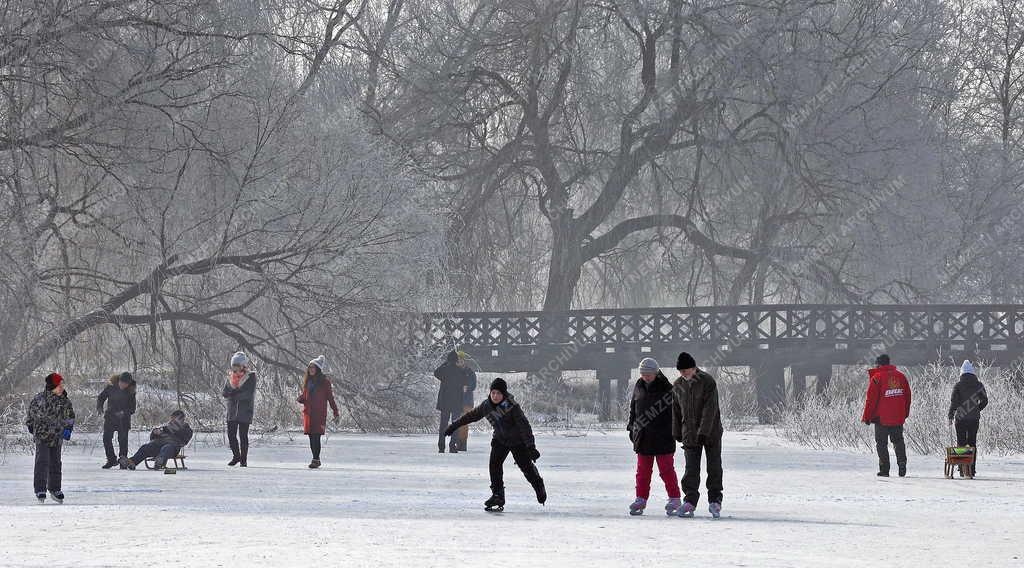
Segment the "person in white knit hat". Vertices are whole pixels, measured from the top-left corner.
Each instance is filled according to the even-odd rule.
[[[323,371],[326,366],[325,357],[322,354],[309,362],[303,381],[302,391],[297,400],[303,407],[304,432],[309,438],[312,460],[308,467],[312,469],[320,467],[321,436],[326,433],[327,409],[328,403],[333,411],[334,420],[338,421],[340,414],[333,393],[332,384]]]
[[[962,447],[966,446],[977,447],[977,435],[980,425],[981,412],[988,404],[987,393],[984,386],[978,378],[976,371],[971,361],[965,360],[961,367],[961,374],[952,392],[948,416],[951,425],[955,426],[957,445]],[[976,461],[972,466],[972,478],[976,473]]]
[[[629,513],[635,516],[643,514],[649,498],[653,468],[656,462],[669,499],[664,509],[669,516],[677,515],[681,505],[681,493],[674,465],[676,446],[673,436],[672,419],[673,386],[661,371],[659,363],[654,358],[643,358],[639,364],[640,377],[635,383],[629,406],[629,416],[626,428],[637,456],[636,477],[636,498],[629,508]]]

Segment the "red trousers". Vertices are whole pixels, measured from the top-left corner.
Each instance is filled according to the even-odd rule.
[[[681,494],[674,466],[674,454],[650,455],[637,454],[636,496],[645,500],[649,498],[653,467],[656,460],[661,479],[664,483],[669,498],[680,498]]]

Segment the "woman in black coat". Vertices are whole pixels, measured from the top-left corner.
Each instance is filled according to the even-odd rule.
[[[228,465],[246,467],[249,444],[248,434],[250,425],[253,419],[256,384],[256,373],[249,371],[249,359],[243,352],[236,352],[231,359],[231,368],[222,394],[226,399],[227,431],[229,442],[233,457]]]
[[[640,376],[635,385],[630,403],[630,409],[627,427],[637,458],[636,481],[636,498],[629,508],[630,515],[641,515],[645,509],[649,495],[654,464],[657,463],[660,475],[665,485],[669,500],[665,507],[667,515],[675,515],[680,507],[680,489],[674,466],[675,443],[672,433],[672,384],[660,371],[659,363],[652,358],[644,358],[639,365]]]

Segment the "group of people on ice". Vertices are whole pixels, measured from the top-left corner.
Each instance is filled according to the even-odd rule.
[[[906,376],[893,365],[889,354],[882,354],[876,358],[876,367],[869,370],[869,380],[864,410],[860,421],[867,425],[874,425],[874,433],[879,464],[878,477],[889,477],[891,466],[888,446],[891,441],[896,456],[898,476],[903,477],[907,475],[907,455],[904,437],[904,424],[910,415],[911,403],[911,388]],[[957,446],[976,448],[981,412],[989,404],[987,393],[970,360],[964,360],[961,366],[959,379],[953,388],[948,413],[949,425],[955,428]],[[973,477],[977,469],[976,458],[970,467],[970,476]]]

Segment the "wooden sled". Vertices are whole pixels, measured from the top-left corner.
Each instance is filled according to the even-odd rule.
[[[947,479],[954,479],[954,472],[958,470],[961,478],[973,479],[973,466],[977,457],[975,448],[968,446],[966,447],[947,447],[946,452],[944,468],[944,474]]]
[[[172,458],[175,470],[181,469],[186,470],[188,469],[185,464],[185,460],[187,456],[185,456],[182,448],[174,458]],[[144,464],[147,469],[152,470],[156,469],[156,457],[149,457],[144,460]]]

